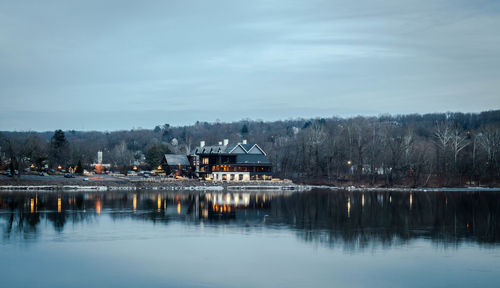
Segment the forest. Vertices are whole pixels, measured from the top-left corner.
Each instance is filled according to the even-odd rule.
[[[292,119],[279,121],[243,120],[231,123],[211,122],[198,122],[188,126],[172,126],[164,123],[148,129],[141,128],[123,131],[49,131],[45,132],[25,131],[0,131],[0,170],[13,169],[21,171],[28,167],[65,167],[78,165],[89,170],[91,164],[96,162],[97,151],[103,151],[103,162],[111,164],[115,171],[128,171],[132,165],[140,165],[142,169],[151,169],[158,165],[164,153],[187,154],[203,140],[209,145],[216,145],[225,138],[231,143],[241,142],[244,138],[250,143],[256,143],[263,148],[272,164],[274,177],[292,179],[297,182],[345,185],[428,186],[498,185],[500,177],[500,110],[477,113],[446,113],[364,116],[346,118],[336,117],[308,119]]]

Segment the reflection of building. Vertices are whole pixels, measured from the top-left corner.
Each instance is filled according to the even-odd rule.
[[[248,144],[244,139],[242,143],[230,144],[226,138],[223,142],[219,142],[219,145],[211,146],[205,146],[205,141],[200,141],[200,146],[194,149],[191,154],[196,164],[196,170],[200,177],[208,180],[225,181],[238,181],[261,180],[271,180],[272,176],[272,165],[268,160],[264,151],[256,144]]]
[[[241,221],[245,222],[250,221],[258,223],[262,221],[262,217],[266,214],[259,213],[259,210],[266,210],[270,208],[270,204],[271,196],[265,194],[235,193],[206,193],[199,198],[198,205],[200,218],[213,220],[228,219],[234,219],[238,222]]]

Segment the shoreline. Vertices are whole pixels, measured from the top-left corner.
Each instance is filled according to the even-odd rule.
[[[500,192],[500,187],[367,187],[313,185],[297,184],[289,182],[242,182],[238,183],[218,182],[200,182],[187,180],[189,181],[150,183],[152,182],[105,183],[101,181],[100,183],[76,183],[72,184],[58,183],[47,183],[40,185],[37,183],[8,183],[11,185],[5,185],[0,182],[0,191],[4,192],[27,191],[64,191],[87,192],[126,191],[156,190],[167,191],[218,191],[235,192],[240,191],[244,192],[257,191],[293,191],[300,192],[309,191],[315,189],[321,189],[335,191],[364,192],[469,192]]]

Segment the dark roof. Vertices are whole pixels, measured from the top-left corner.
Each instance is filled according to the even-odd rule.
[[[257,164],[255,163],[264,164],[271,164],[268,160],[266,156],[261,154],[239,154],[238,153],[236,162],[239,164]]]
[[[180,162],[181,166],[190,166],[190,163],[186,155],[169,154],[165,154],[164,157],[164,159],[168,165],[178,165]]]

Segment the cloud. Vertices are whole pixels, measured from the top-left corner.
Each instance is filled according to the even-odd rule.
[[[139,4],[134,1],[47,1],[0,2],[0,113],[12,115],[25,113],[22,121],[1,121],[0,129],[25,129],[49,113],[69,112],[68,126],[85,122],[84,113],[98,113],[105,118],[125,111],[142,116],[157,110],[171,124],[214,119],[237,120],[243,118],[285,118],[311,115],[324,116],[338,114],[374,113],[427,112],[457,110],[464,111],[500,108],[500,99],[495,92],[499,90],[500,34],[496,31],[500,24],[500,1],[409,1],[256,1],[248,2],[226,1],[151,1]],[[102,121],[103,129],[126,128],[109,121]],[[152,126],[164,121],[155,117],[140,116]],[[54,129],[58,121],[49,121],[36,129]]]

